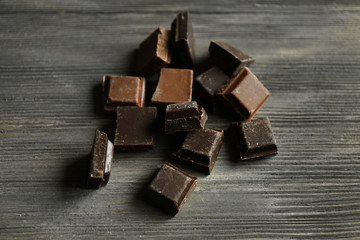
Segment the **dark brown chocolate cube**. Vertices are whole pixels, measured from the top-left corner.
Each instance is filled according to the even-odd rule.
[[[198,180],[196,177],[191,176],[170,164],[165,162],[160,169],[155,177],[152,181],[147,190],[147,195],[148,199],[161,208],[166,212],[171,215],[176,215],[180,209],[182,207],[196,187]]]
[[[229,82],[219,89],[216,94],[218,94],[220,98],[225,104],[231,110],[236,114],[246,120],[250,120],[256,113],[269,97],[270,93],[250,70],[245,66],[240,73],[228,81]]]
[[[203,128],[206,121],[208,117],[204,108],[202,108],[197,102],[194,101],[190,102],[186,102],[174,104],[170,104],[166,106],[165,125],[165,133],[167,134],[175,132],[188,131]]]
[[[162,27],[157,28],[151,35],[140,44],[139,49],[135,70],[136,73],[142,76],[146,76],[151,75],[159,71],[163,67],[169,64],[171,60],[170,49],[169,51],[170,43],[170,31]]]
[[[194,42],[193,28],[189,16],[189,12],[187,11],[185,12],[179,13],[175,19],[172,23],[171,28],[172,42],[174,55],[179,58],[182,66],[186,68],[193,68],[195,63],[195,53],[194,49],[195,41]]]
[[[232,123],[232,129],[234,130],[240,146],[240,160],[249,160],[258,159],[267,156],[277,154],[277,147],[276,143],[271,127],[269,119],[266,117],[249,121],[235,122]]]
[[[217,157],[221,147],[223,140],[224,134],[223,130],[213,129],[207,129],[205,128],[192,131],[188,133],[184,142],[179,150],[173,154],[176,157],[189,163],[196,168],[201,171],[207,174],[210,174],[214,166]]]
[[[117,118],[115,136],[114,145],[116,150],[125,151],[131,151],[152,149],[154,145],[154,130],[156,122],[157,111],[156,107],[141,107],[117,107]]]
[[[160,70],[159,80],[156,89],[152,97],[151,102],[152,104],[160,107],[164,107],[168,104],[176,103],[187,102],[191,101],[192,97],[193,73],[193,71],[188,69],[182,69],[164,68]]]
[[[216,92],[230,77],[217,67],[213,67],[199,75],[194,79],[194,88],[199,96],[203,99],[205,104],[204,106],[209,108],[212,109],[213,105],[215,99],[214,98]]]
[[[89,173],[87,183],[87,188],[99,188],[106,185],[109,180],[110,175],[113,156],[114,147],[112,143],[108,139],[107,134],[96,129],[95,136],[91,156],[91,160]]]
[[[224,42],[218,41],[212,41],[210,44],[209,50],[211,58],[215,60],[217,66],[225,72],[228,76],[236,75],[241,69],[245,67],[249,67],[255,60],[255,59],[247,55],[239,50]]]
[[[104,109],[108,111],[116,111],[117,106],[135,106],[142,107],[144,106],[145,92],[145,77],[121,76],[113,76],[105,75],[103,78],[103,83]]]

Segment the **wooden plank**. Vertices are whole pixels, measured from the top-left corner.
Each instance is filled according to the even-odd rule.
[[[177,1],[165,3],[161,1],[108,1],[104,3],[96,1],[15,1],[3,0],[0,4],[0,167],[0,239],[170,239],[255,239],[301,238],[306,239],[356,239],[360,234],[360,131],[358,125],[360,114],[360,57],[360,4],[356,1],[259,1],[253,2],[239,1]],[[140,200],[137,195],[164,160],[170,160],[172,147],[164,135],[158,134],[156,149],[143,153],[116,153],[110,182],[105,188],[93,191],[81,188],[95,129],[110,128],[115,120],[102,111],[100,85],[102,74],[129,74],[137,45],[159,25],[169,27],[176,14],[185,8],[190,9],[196,37],[196,51],[199,63],[207,57],[207,49],[211,40],[225,40],[257,59],[251,69],[270,91],[272,95],[256,116],[269,116],[279,147],[279,154],[260,161],[238,163],[230,160],[234,158],[230,142],[225,142],[211,176],[204,176],[184,166],[177,165],[200,179],[198,187],[176,217],[171,218]],[[210,115],[206,126],[226,129],[233,118],[220,108]]]

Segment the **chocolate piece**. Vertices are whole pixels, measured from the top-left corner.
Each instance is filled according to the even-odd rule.
[[[194,83],[194,87],[196,91],[204,101],[206,105],[204,106],[209,108],[212,109],[216,90],[222,86],[229,78],[229,76],[227,75],[221,70],[217,67],[212,67],[195,78]]]
[[[140,75],[146,76],[157,72],[163,67],[169,64],[171,60],[171,57],[169,49],[170,41],[170,31],[162,27],[157,28],[151,35],[140,44],[138,56],[135,68],[135,72]]]
[[[115,136],[114,145],[116,150],[127,151],[143,150],[152,149],[154,145],[154,130],[156,121],[156,117],[157,113],[156,107],[117,107],[117,118]]]
[[[194,46],[195,43],[193,34],[193,30],[191,22],[189,18],[189,12],[187,11],[182,13],[179,13],[173,22],[171,26],[172,44],[174,48],[174,51],[178,57],[179,57],[183,67],[188,68],[193,68],[194,64],[195,55]]]
[[[106,133],[96,130],[95,135],[91,156],[91,162],[90,167],[87,184],[87,188],[99,188],[106,185],[109,180],[110,175],[114,149],[113,144],[109,141]]]
[[[271,155],[277,154],[277,147],[276,143],[271,127],[269,119],[266,117],[250,120],[252,121],[233,122],[231,127],[235,130],[234,132],[237,136],[240,146],[240,160],[247,160],[256,159]]]
[[[178,151],[173,154],[174,156],[191,164],[199,170],[207,174],[210,174],[213,168],[222,144],[224,134],[223,130],[213,129],[207,129],[205,128],[192,131],[188,133],[184,142],[182,146]]]
[[[158,84],[154,93],[151,100],[152,104],[159,106],[165,106],[168,104],[174,103],[187,102],[191,101],[192,95],[193,71],[188,69],[181,69],[163,68],[160,72]]]
[[[114,151],[114,145],[109,141],[108,140],[107,151],[105,164],[104,175],[104,181],[102,185],[103,186],[105,186],[108,182],[110,177],[112,164],[113,157]]]
[[[237,49],[224,42],[216,41],[211,41],[209,49],[210,55],[215,61],[218,67],[222,69],[227,75],[235,75],[245,66],[249,67],[255,60],[255,59],[249,56]]]
[[[151,183],[148,188],[147,194],[149,199],[155,204],[171,215],[175,215],[177,213],[187,200],[196,187],[198,180],[196,177],[191,176],[170,164],[166,162],[164,163]]]
[[[103,87],[104,109],[108,111],[115,111],[117,106],[135,106],[142,107],[144,106],[145,92],[145,77],[120,76],[114,76],[104,75],[102,85]]]
[[[165,133],[167,134],[175,132],[185,131],[189,131],[201,128],[203,128],[205,123],[208,118],[205,110],[199,105],[194,101],[190,102],[186,102],[174,104],[167,105],[166,109],[165,122]]]
[[[256,113],[265,102],[270,95],[269,91],[267,90],[257,78],[249,69],[245,67],[240,73],[228,81],[225,85],[218,89],[216,93],[220,98],[232,111],[246,120],[250,120]]]

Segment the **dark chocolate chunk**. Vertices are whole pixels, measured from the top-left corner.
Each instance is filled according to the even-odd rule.
[[[240,160],[249,160],[256,159],[271,155],[277,154],[277,147],[276,143],[271,127],[269,119],[266,117],[264,117],[249,121],[235,122],[232,123],[232,128],[238,139],[240,147]]]
[[[194,64],[195,54],[194,47],[195,43],[193,34],[193,30],[188,11],[181,13],[179,13],[173,22],[171,26],[172,44],[174,48],[174,51],[178,57],[179,57],[183,67],[188,68],[193,68]]]
[[[196,177],[191,176],[170,164],[165,162],[160,169],[155,177],[152,181],[147,190],[147,196],[153,203],[157,205],[169,214],[174,215],[177,213],[187,200],[196,187],[198,180]]]
[[[120,76],[113,76],[105,75],[103,78],[103,85],[104,109],[108,111],[115,111],[118,106],[135,106],[142,107],[144,106],[145,92],[145,77]]]
[[[204,108],[203,108],[194,101],[190,102],[186,102],[174,104],[170,104],[166,106],[165,125],[165,133],[167,134],[175,132],[188,131],[194,130],[196,129],[203,128],[206,121],[208,117]]]
[[[191,101],[192,97],[193,73],[193,71],[188,69],[182,69],[164,68],[160,70],[159,80],[156,89],[152,97],[151,103],[157,106],[162,107],[166,106],[166,105],[174,103],[187,102]]]
[[[173,155],[178,158],[192,164],[196,168],[201,171],[207,174],[210,174],[213,168],[222,144],[224,135],[223,130],[213,129],[207,129],[206,128],[192,131],[188,133],[184,142],[181,148],[176,152]]]
[[[216,41],[212,41],[210,44],[209,50],[211,58],[213,58],[218,67],[222,69],[227,75],[235,75],[245,66],[249,67],[255,60],[255,59],[249,56],[237,49],[224,42]]]
[[[163,67],[169,64],[171,60],[171,57],[169,49],[170,41],[170,31],[162,27],[157,28],[151,35],[140,44],[139,49],[138,56],[135,68],[135,72],[140,75],[145,76],[151,75],[159,71]]]
[[[156,120],[157,112],[156,107],[141,107],[143,108],[135,107],[126,106],[122,107],[117,107],[117,118],[115,136],[114,145],[116,150],[127,151],[143,150],[152,149],[154,145],[154,131]]]
[[[194,88],[200,97],[204,100],[205,106],[211,109],[212,109],[216,90],[220,88],[229,78],[229,76],[227,75],[221,70],[217,67],[212,67],[206,71],[196,77],[194,81]]]
[[[91,162],[90,167],[87,184],[87,188],[98,188],[106,185],[109,180],[110,175],[114,149],[113,144],[109,141],[106,133],[96,130],[95,135],[91,156]]]
[[[240,73],[231,79],[224,85],[218,89],[216,93],[225,104],[231,110],[236,114],[246,120],[250,120],[256,113],[269,97],[270,93],[250,70],[245,66]]]

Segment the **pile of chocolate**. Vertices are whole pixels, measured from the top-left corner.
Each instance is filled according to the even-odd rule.
[[[140,151],[154,148],[154,136],[157,122],[163,124],[165,134],[171,134],[179,132],[187,133],[181,147],[172,155],[178,160],[184,162],[206,174],[210,174],[213,168],[224,138],[224,131],[220,129],[213,129],[204,127],[208,117],[204,108],[192,100],[194,57],[194,40],[192,27],[188,12],[184,12],[177,15],[171,26],[171,31],[161,27],[156,30],[140,44],[135,71],[137,76],[104,76],[103,81],[104,110],[109,111],[117,111],[117,118],[114,144],[109,141],[106,133],[97,130],[95,135],[90,170],[87,184],[89,188],[98,188],[104,186],[109,180],[114,149],[118,151]],[[270,95],[270,94],[248,67],[256,60],[226,43],[212,41],[209,48],[210,56],[214,61],[214,66],[195,78],[194,83],[194,89],[207,105],[206,109],[212,109],[213,104],[217,99],[233,113],[235,118],[243,121],[232,122],[231,131],[235,136],[236,141],[235,145],[239,152],[239,159],[244,160],[256,159],[277,153],[277,148],[268,117],[251,120]],[[190,196],[197,184],[198,179],[165,162],[147,189],[147,198],[170,214],[175,215]],[[155,91],[152,96],[150,106],[145,106],[146,78],[156,73],[160,73]],[[169,65],[173,68],[163,68]]]

